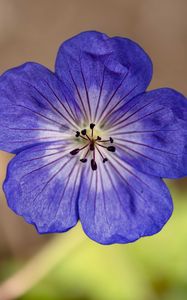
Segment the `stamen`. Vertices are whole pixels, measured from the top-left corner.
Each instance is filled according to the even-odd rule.
[[[89,152],[89,147],[83,158],[79,160],[82,162],[86,162],[88,160],[86,158]]]
[[[90,125],[91,133],[92,138],[93,136],[93,130],[95,126],[94,122],[93,124],[92,122]]]
[[[88,140],[86,138],[81,135],[79,131],[76,131],[75,137],[80,137],[85,140]]]
[[[108,142],[113,143],[114,141],[112,137],[111,137],[107,140],[101,140],[101,139],[100,137],[100,142]],[[98,138],[97,140],[99,140]]]
[[[75,155],[79,153],[79,151],[80,151],[86,148],[86,146],[87,148],[89,144],[87,144],[81,148],[77,148],[71,151],[70,152],[71,155]]]
[[[106,147],[108,146],[104,146],[102,145],[97,143],[97,145],[106,149],[111,152],[115,152],[115,150],[116,150],[114,146],[110,146]]]
[[[102,153],[98,147],[96,146],[97,149],[103,160],[103,162],[104,164],[107,160],[108,162],[108,159],[104,157]]]
[[[81,138],[85,140],[87,140],[87,138],[83,137],[85,136],[80,135]]]
[[[80,131],[76,131],[75,137],[78,137],[83,139],[87,141],[86,145],[85,145],[81,148],[77,148],[71,151],[70,153],[71,155],[75,155],[79,153],[82,150],[86,148],[87,148],[86,152],[83,157],[84,158],[80,158],[80,162],[85,163],[88,161],[87,156],[89,153],[89,151],[92,151],[91,167],[93,171],[97,170],[96,155],[96,150],[98,151],[102,159],[103,163],[107,162],[108,160],[108,158],[104,156],[102,152],[99,148],[99,146],[102,147],[111,152],[115,152],[116,150],[117,149],[113,146],[105,146],[101,143],[114,143],[114,141],[112,137],[108,137],[110,138],[106,140],[101,140],[103,139],[99,136],[96,137],[98,138],[92,137],[94,136],[94,132],[93,132],[95,125],[94,123],[90,123],[91,134],[87,134],[87,129],[84,129]]]
[[[86,129],[82,129],[84,130],[81,130],[82,135],[86,135]]]
[[[76,131],[76,133],[75,137],[79,137],[80,136],[80,132],[78,131]]]
[[[85,135],[88,139],[89,141],[90,139],[90,138],[87,134],[87,130],[85,129],[84,128],[81,132],[84,137]]]
[[[113,146],[109,146],[108,145],[107,150],[111,152],[115,152],[116,148]]]
[[[93,123],[90,124],[90,129],[93,129],[95,126],[95,124]]]
[[[82,135],[86,135],[86,129],[83,129],[81,132]]]
[[[80,150],[79,149],[78,147],[77,149],[75,149],[71,151],[70,152],[71,155],[74,155],[78,154]]]
[[[95,160],[93,158],[91,161],[91,167],[93,171],[97,170],[97,165]]]
[[[82,162],[85,163],[87,162],[87,159],[85,158],[79,160]]]

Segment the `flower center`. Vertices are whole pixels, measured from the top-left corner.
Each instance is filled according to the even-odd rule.
[[[81,152],[85,149],[87,150],[83,157],[79,160],[83,163],[86,163],[88,155],[91,151],[91,168],[93,171],[97,170],[96,155],[96,150],[102,158],[103,163],[107,162],[108,158],[104,156],[101,150],[101,148],[105,148],[107,151],[111,152],[115,152],[116,148],[112,145],[114,141],[112,137],[108,137],[110,138],[106,140],[104,140],[99,136],[95,136],[94,132],[95,124],[91,122],[90,126],[90,130],[84,129],[80,131],[77,131],[75,137],[80,138],[84,140],[86,144],[82,147],[80,148],[76,148],[69,153],[72,155],[76,155]]]

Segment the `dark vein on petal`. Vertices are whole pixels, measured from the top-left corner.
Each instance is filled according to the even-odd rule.
[[[116,103],[118,104],[114,104],[116,105],[112,107],[101,122],[103,122],[103,126],[104,125],[107,123],[107,118],[108,118],[119,109],[121,108],[119,107],[118,109],[117,107],[120,103],[134,91],[137,86],[137,84],[134,88],[133,86],[133,89],[132,89],[122,98]],[[134,98],[132,98],[126,103],[125,104],[125,105],[129,104]],[[125,114],[127,113],[126,111]]]
[[[76,186],[80,173],[81,167],[81,165],[79,165],[77,173],[75,177],[76,178],[74,183],[72,193],[70,199],[70,214],[71,216],[72,204],[73,199],[74,195]]]
[[[137,145],[144,146],[151,149],[162,152],[163,153],[174,155],[178,155],[176,153],[172,153],[168,151],[163,150],[158,148],[153,147],[147,144],[137,142],[129,140],[117,138],[115,138],[115,141],[118,140],[133,144]],[[119,143],[117,144],[123,146],[123,144]]]
[[[52,88],[46,80],[44,80],[44,81],[52,92],[55,97],[60,104],[65,110],[72,120],[76,123],[76,118],[70,106],[68,101],[67,100],[67,99],[62,91],[60,92],[62,92],[67,104],[68,104],[68,106],[72,114],[70,114],[70,113],[64,104],[59,97]]]
[[[30,195],[40,187],[41,187],[41,182],[37,185],[35,185],[35,187],[33,189],[29,190],[29,193]]]
[[[63,149],[61,148],[65,145],[62,144],[62,145],[58,147],[46,148],[45,149],[46,151],[50,150],[54,150]],[[39,149],[35,149],[34,152],[40,152],[43,150]]]
[[[47,136],[47,137],[36,138],[32,138],[27,140],[15,140],[10,142],[13,143],[13,144],[23,142],[21,143],[25,142],[28,142],[37,141],[49,139],[56,139],[60,137],[51,136]],[[60,141],[64,141],[66,139],[61,139],[57,140],[53,140],[56,142]]]
[[[60,153],[64,152],[64,149],[60,150],[62,151],[57,151],[57,152],[45,155],[38,157],[33,158],[28,160],[23,161],[23,163],[28,162],[29,162],[40,159],[47,157],[49,157]]]
[[[31,109],[22,105],[14,105],[20,107],[21,107],[28,110],[37,115],[48,120],[49,121],[50,121],[59,125],[62,126],[63,124],[56,121],[50,118],[46,117],[46,116]]]
[[[78,122],[79,117],[78,116],[76,107],[74,112],[73,110],[74,109],[72,109],[70,104],[64,92],[62,92],[65,99],[71,112],[74,117],[75,122]],[[80,109],[76,101],[75,101],[77,106],[78,106],[79,110]]]
[[[72,72],[71,74],[71,70],[68,63],[68,69],[72,80],[76,90],[78,96],[82,106],[84,113],[86,119],[88,120],[87,113],[85,108],[84,103],[83,101],[77,85],[74,78],[73,77]]]
[[[95,146],[101,157],[104,159],[105,157],[101,151],[100,151],[99,147],[95,144]]]
[[[99,123],[104,113],[111,102],[119,89],[122,85],[126,78],[129,73],[129,68],[128,70],[118,86],[116,88],[109,99],[102,111],[99,117],[99,121],[98,121]]]
[[[144,105],[138,109],[134,112],[132,113],[127,117],[123,119],[119,120],[117,121],[119,122],[113,123],[114,128],[118,125],[126,121],[133,116],[139,112],[146,107],[148,107],[154,102],[156,101],[154,100],[152,101],[151,101],[148,103]],[[127,111],[126,113],[123,115],[126,115]]]
[[[118,174],[121,178],[123,180],[124,180],[129,187],[130,189],[131,190],[138,194],[142,199],[146,201],[144,197],[139,193],[141,192],[139,192],[130,184],[126,178],[125,179],[123,175],[122,177],[122,175],[114,165],[110,162],[110,163],[113,168]]]
[[[33,202],[35,202],[39,195],[40,197],[41,194],[52,180],[62,171],[62,169],[72,160],[70,159],[64,163],[57,172],[54,173],[52,177],[48,180],[42,189],[37,195],[34,199]]]
[[[118,159],[114,158],[114,161],[116,161],[116,163],[120,165],[125,171],[133,176],[146,186],[150,189],[152,190],[152,188],[138,176],[133,172],[126,167],[121,163],[121,159],[119,157]]]
[[[11,130],[27,131],[43,131],[50,132],[54,132],[63,133],[59,130],[48,129],[40,128],[21,128],[15,127],[17,128],[4,126],[3,127],[8,129]]]
[[[117,111],[124,106],[125,107],[130,103],[133,101],[134,101],[134,97],[131,98],[125,103],[120,107],[113,111],[112,109],[111,112],[109,116],[108,117],[108,118]],[[123,117],[130,111],[138,104],[140,103],[136,102],[135,104],[126,111],[119,117],[119,114],[116,115],[117,119],[117,121],[121,119]],[[130,92],[125,95],[121,100],[124,100],[137,86],[136,86],[131,90],[130,91]],[[116,117],[114,121],[112,121],[112,123],[116,121]],[[104,125],[106,124],[108,120],[106,120],[106,123]]]
[[[103,69],[102,79],[99,91],[99,95],[98,98],[95,112],[94,117],[94,121],[96,119],[97,115],[100,102],[103,89],[104,82],[105,70],[106,70],[105,65]]]
[[[125,145],[121,146],[123,145],[119,145],[117,146],[123,150],[123,148],[130,150],[130,151],[135,153],[141,156],[154,162],[157,164],[159,164],[165,167],[167,167],[167,165],[163,164],[164,163],[158,162],[159,161],[152,159],[154,158],[149,157],[146,155],[140,152],[129,147]]]
[[[101,172],[101,168],[99,169],[100,175],[101,184],[102,190],[102,194],[103,200],[104,208],[106,219],[109,229],[110,229],[110,224],[108,218],[106,206],[106,200],[104,186],[103,180]]]
[[[38,92],[41,97],[43,97],[52,108],[55,112],[56,112],[69,123],[75,128],[76,128],[76,124],[75,126],[73,122],[72,124],[72,121],[68,119],[65,115],[52,104],[50,100],[35,87],[30,84],[31,88],[32,86],[34,90]]]
[[[80,66],[81,73],[83,81],[86,94],[86,97],[88,105],[90,120],[92,120],[92,115],[90,102],[88,89],[86,83],[86,79],[85,79],[83,71],[81,62],[81,58],[79,58]]]
[[[117,132],[117,135],[133,134],[140,134],[138,133],[143,134],[148,133],[163,132],[175,132],[179,130],[175,129],[177,130],[166,130],[162,129],[164,130],[149,130],[135,131],[129,131],[121,132]]]
[[[68,154],[64,155],[58,158],[57,159],[50,162],[46,164],[45,164],[42,166],[38,168],[33,170],[26,174],[22,176],[20,180],[21,180],[25,177],[29,175],[34,173],[35,172],[40,170],[50,165],[51,165],[56,162],[67,156],[67,155]]]
[[[69,183],[70,179],[71,176],[74,170],[76,163],[74,163],[73,168],[72,166],[71,170],[67,176],[65,186],[64,184],[63,190],[60,201],[59,200],[59,204],[55,214],[54,219],[55,219],[57,215],[61,205],[63,198]]]
[[[112,187],[116,194],[118,200],[122,208],[125,209],[124,204],[121,200],[121,199],[114,183],[111,175],[110,174],[109,169],[108,171],[108,167],[106,167],[106,172],[111,183]],[[111,164],[111,165],[116,171],[116,168]]]
[[[96,221],[96,203],[97,199],[98,185],[98,172],[95,172],[95,188],[94,192],[95,190],[94,199],[94,219],[95,229],[97,224]]]
[[[124,124],[123,128],[135,123],[142,120],[147,117],[160,111],[165,110],[165,108],[160,108],[162,109],[159,109],[150,113],[145,115],[138,119],[130,122],[126,124]],[[115,128],[113,131],[113,129],[110,131],[115,133],[115,131],[118,135],[118,131],[117,133],[116,130],[122,128],[121,127]]]
[[[90,193],[92,184],[93,176],[94,173],[92,171],[91,174],[89,185],[87,196],[86,208],[86,212],[87,211],[89,200]]]

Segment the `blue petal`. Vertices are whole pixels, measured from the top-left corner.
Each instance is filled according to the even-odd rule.
[[[164,88],[145,93],[132,99],[124,105],[122,109],[114,112],[106,125],[109,129],[109,133],[114,139],[117,151],[121,158],[136,168],[140,171],[156,176],[167,178],[177,178],[187,175],[187,101],[184,96],[177,92],[168,88]]]
[[[24,217],[27,222],[35,225],[39,233],[58,232],[63,232],[74,226],[77,222],[78,218],[77,199],[79,194],[81,170],[76,158],[69,155],[68,156],[69,150],[68,146],[59,143],[53,144],[35,146],[30,149],[24,150],[14,158],[9,164],[7,177],[4,186],[5,194],[10,208],[19,215]]]
[[[27,63],[19,67],[9,70],[0,77],[0,109],[1,113],[0,124],[0,149],[10,152],[16,153],[27,147],[44,142],[55,141],[61,139],[63,134],[70,130],[77,130],[77,121],[80,117],[80,113],[74,100],[67,89],[57,77],[57,76],[46,68],[36,63]]]
[[[110,38],[106,35],[98,32],[91,31],[89,32],[84,32],[68,40],[62,44],[59,50],[56,61],[56,72],[63,82],[65,82],[75,96],[78,103],[84,114],[86,120],[98,123],[102,123],[105,119],[106,115],[115,107],[120,108],[124,102],[138,94],[144,92],[150,81],[152,76],[152,64],[148,56],[141,47],[132,41],[126,38],[114,37]]]
[[[102,244],[123,243],[133,242],[141,237],[152,235],[160,231],[171,215],[173,208],[172,201],[168,190],[163,181],[159,178],[147,175],[137,171],[123,162],[117,159],[107,162],[103,167],[93,172],[89,168],[85,169],[82,179],[82,184],[79,201],[79,214],[81,223],[86,234],[92,239]]]

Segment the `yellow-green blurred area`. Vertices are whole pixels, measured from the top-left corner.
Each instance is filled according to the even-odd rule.
[[[187,300],[187,178],[168,182],[172,195],[175,208],[172,217],[160,233],[151,237],[144,238],[132,244],[122,245],[102,246],[88,239],[84,234],[80,225],[69,232],[59,235],[38,235],[33,227],[25,222],[8,209],[2,189],[0,195],[0,283],[9,280],[3,295],[0,287],[0,300],[127,300]],[[52,69],[58,47],[62,41],[82,31],[93,29],[105,32],[109,35],[126,36],[138,42],[150,55],[154,64],[154,74],[150,89],[166,86],[176,89],[186,95],[187,62],[186,58],[187,48],[187,21],[186,17],[187,5],[187,0],[83,0],[0,0],[0,72],[28,61],[36,61]],[[6,174],[6,166],[12,156],[0,151],[0,180],[1,186]],[[21,296],[5,298],[6,294]]]

